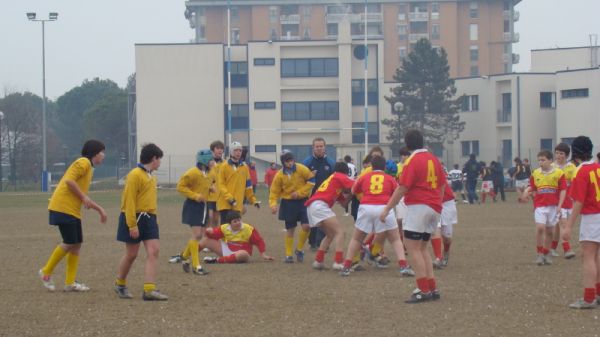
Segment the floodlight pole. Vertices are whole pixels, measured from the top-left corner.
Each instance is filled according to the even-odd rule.
[[[368,13],[367,0],[364,0],[364,17],[365,15],[364,24],[364,78],[364,122],[365,150],[364,155],[366,156],[368,152]]]
[[[232,143],[232,131],[231,100],[231,21],[231,1],[229,0],[227,2],[227,80],[228,84],[227,97],[227,106],[228,130],[228,145]]]

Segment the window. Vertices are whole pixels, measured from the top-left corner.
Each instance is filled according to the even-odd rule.
[[[233,6],[230,8],[230,12],[231,22],[239,22],[239,9],[237,6]]]
[[[364,144],[364,122],[353,122],[352,125],[353,128],[361,128],[359,129],[352,129],[352,140],[353,144]],[[378,122],[368,122],[368,142],[373,144],[374,143],[379,143],[379,137]]]
[[[398,35],[400,40],[406,40],[407,38],[408,30],[408,26],[405,24],[401,24],[399,25],[398,26]]]
[[[422,21],[419,21],[415,22],[410,22],[410,33],[413,34],[427,34],[428,32],[428,22]]]
[[[553,151],[553,140],[551,139],[540,139],[540,150],[546,150]]]
[[[510,22],[508,20],[504,20],[503,27],[503,32],[506,33],[510,33],[511,31],[510,26]]]
[[[275,59],[273,58],[255,58],[254,61],[254,65],[257,66],[271,66],[275,65]]]
[[[282,121],[307,120],[339,120],[339,102],[335,101],[314,101],[312,102],[282,102],[281,106],[282,114]]]
[[[231,62],[231,87],[248,87],[248,79],[247,62]],[[228,86],[227,66],[227,62],[225,62],[224,67],[224,87]]]
[[[478,39],[478,24],[470,24],[469,29],[469,37],[471,41],[477,41]]]
[[[244,104],[231,104],[231,130],[247,130],[249,127],[249,111],[248,105]],[[228,107],[226,104],[224,108],[225,112],[224,114],[225,120],[225,129],[229,131],[228,112]]]
[[[255,152],[258,153],[273,152],[277,152],[276,149],[276,145],[255,145]]]
[[[479,100],[478,99],[478,95],[472,95],[468,96],[464,96],[461,102],[461,111],[463,112],[467,112],[478,111]]]
[[[574,98],[585,97],[589,97],[589,89],[587,88],[583,88],[581,89],[577,89],[561,90],[561,98],[563,99]]]
[[[406,58],[407,54],[407,48],[403,46],[401,47],[399,47],[398,51],[399,53],[399,57],[401,61],[403,59]]]
[[[556,108],[556,93],[554,92],[540,92],[540,107],[543,108]]]
[[[276,107],[276,102],[272,102],[268,101],[270,102],[255,102],[254,104],[254,108],[257,109],[275,109]]]
[[[359,80],[353,80],[351,85],[352,89],[352,106],[364,106],[364,79]],[[378,105],[378,83],[377,79],[369,79],[367,83],[367,95],[368,105]]]
[[[565,138],[561,138],[561,142],[565,143],[570,146],[571,146],[572,143],[575,138],[576,137],[563,137]]]
[[[310,40],[310,29],[309,27],[305,27],[304,29],[303,38],[305,40]]]
[[[432,143],[429,143],[428,146],[433,154],[437,157],[441,158],[442,156],[443,158],[443,144],[440,142],[436,142]]]
[[[477,157],[479,154],[479,141],[475,140],[476,141],[461,141],[462,157],[467,157],[471,154],[475,154]]]
[[[311,16],[312,10],[311,6],[309,5],[305,5],[307,6],[303,6],[302,12],[304,17],[303,20],[305,21],[309,21]]]
[[[298,5],[284,5],[280,7],[281,16],[282,15],[290,15],[299,14],[299,9]]]
[[[231,44],[239,44],[240,42],[240,33],[239,28],[232,28],[231,31]]]
[[[279,14],[278,7],[276,6],[270,6],[269,9],[269,17],[270,23],[278,23],[279,21]]]
[[[291,151],[296,159],[297,162],[302,162],[306,158],[312,155],[313,151],[312,150],[312,145],[282,145],[282,149]],[[327,156],[332,158],[336,158],[337,151],[335,146],[327,143],[326,150]]]
[[[474,65],[476,66],[471,66],[470,69],[470,76],[479,76],[479,70],[478,66]]]
[[[440,25],[438,24],[432,24],[431,39],[438,40],[436,39],[440,39]]]
[[[338,58],[320,58],[318,59],[281,59],[281,77],[285,78],[290,77],[338,77]]]
[[[432,14],[435,13],[439,13],[439,3],[435,2],[431,3],[431,10]]]
[[[503,3],[503,8],[506,12],[507,11],[511,9],[511,0],[505,0]]]
[[[474,1],[473,0],[470,4],[470,7],[469,12],[470,18],[478,18],[478,3]]]
[[[470,60],[476,62],[479,60],[479,51],[478,46],[470,46]]]
[[[297,37],[299,36],[299,25],[297,24],[283,24],[281,25],[282,39],[288,38]]]
[[[344,5],[329,5],[331,6],[327,6],[327,14],[344,14],[349,12],[348,8]]]
[[[502,106],[501,110],[498,110],[497,121],[497,122],[502,123],[504,123],[511,122],[512,104],[512,102],[511,93],[503,93],[502,96]]]
[[[336,23],[328,23],[327,26],[327,35],[330,36],[337,36],[338,34],[338,24]]]

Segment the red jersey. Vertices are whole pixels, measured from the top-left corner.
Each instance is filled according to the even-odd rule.
[[[443,198],[442,202],[445,202],[450,201],[455,199],[454,193],[448,182],[446,182],[445,187]]]
[[[223,240],[228,245],[229,249],[233,252],[242,250],[246,251],[249,255],[252,255],[253,245],[256,245],[260,253],[265,253],[266,247],[263,239],[257,230],[250,225],[242,222],[242,225],[238,231],[234,231],[229,224],[224,224],[213,229],[212,234],[206,233],[207,237],[217,240]]]
[[[437,158],[425,149],[420,149],[414,151],[405,163],[402,174],[400,178],[400,185],[405,186],[408,190],[404,196],[404,201],[406,205],[426,204],[437,212],[441,214],[442,206],[442,196],[441,187],[447,183],[446,176],[442,167]]]
[[[555,168],[548,172],[544,172],[540,167],[534,171],[530,177],[530,182],[531,190],[536,192],[534,199],[534,208],[549,206],[558,206],[561,191],[566,190],[566,181],[562,170]]]
[[[580,214],[596,214],[600,213],[600,165],[592,161],[581,163],[578,168],[572,181],[570,189],[570,195],[574,201],[584,203]]]
[[[393,177],[384,173],[385,172],[377,170],[379,171],[372,171],[360,177],[354,186],[353,191],[354,194],[363,193],[360,203],[366,205],[386,205],[398,185]]]
[[[275,176],[278,172],[278,170],[274,169],[273,169],[269,167],[266,171],[265,173],[264,180],[266,185],[270,187],[271,186]]]
[[[312,202],[316,200],[320,200],[326,203],[331,207],[340,196],[343,189],[349,189],[353,187],[354,181],[346,175],[342,173],[338,172],[334,172],[334,174],[330,175],[319,187],[309,200],[306,201],[305,206],[309,206]]]

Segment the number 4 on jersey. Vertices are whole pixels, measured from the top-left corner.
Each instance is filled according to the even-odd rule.
[[[438,178],[435,172],[435,169],[434,164],[432,160],[428,160],[428,165],[427,182],[430,183],[432,189],[436,189],[438,185]]]

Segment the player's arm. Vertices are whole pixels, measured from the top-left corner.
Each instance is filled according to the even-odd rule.
[[[223,164],[223,165],[219,170],[217,180],[217,184],[218,190],[223,198],[229,202],[231,204],[236,203],[235,199],[232,194],[228,191],[228,189],[226,185],[227,179],[227,172],[231,170],[231,169],[228,164]]]
[[[315,176],[307,167],[306,170],[302,169],[302,175],[306,182],[302,187],[300,187],[296,193],[296,198],[301,199],[309,197],[315,184]]]
[[[273,214],[276,214],[278,210],[278,203],[280,198],[281,188],[281,177],[283,176],[278,173],[277,173],[271,184],[269,196],[269,206]]]
[[[125,208],[123,211],[125,215],[126,223],[128,227],[130,235],[133,239],[137,239],[139,236],[139,232],[137,224],[136,210],[136,206],[137,196],[139,188],[139,180],[135,174],[130,173],[127,177],[126,180],[123,193],[124,203]]]
[[[408,188],[407,187],[403,185],[399,185],[395,190],[385,207],[381,214],[379,218],[384,223],[387,216],[391,209],[392,209],[399,203],[401,199],[408,190]]]
[[[365,176],[362,176],[358,178],[351,188],[351,193],[356,195],[357,194],[362,193],[362,188],[361,186],[364,179],[362,178]]]
[[[248,173],[246,181],[245,195],[245,199],[250,203],[255,206],[255,207],[260,208],[260,204],[257,200],[254,194],[253,189],[252,180],[251,182],[249,171],[247,170]]]
[[[211,239],[218,240],[222,239],[224,236],[223,232],[221,230],[220,225],[219,227],[209,228],[206,229],[205,233],[207,237]]]
[[[206,201],[206,198],[199,193],[195,192],[189,187],[193,185],[192,178],[187,172],[179,179],[176,187],[177,191],[184,196],[189,199],[199,202]]]
[[[258,231],[254,228],[251,235],[249,239],[249,242],[257,247],[264,261],[272,261],[275,259],[274,258],[266,254],[266,245],[263,239]]]
[[[559,198],[559,202],[557,207],[557,211],[560,218],[562,206],[566,197],[566,190],[567,188],[566,181],[564,173],[559,179],[558,183],[558,187],[560,191]]]

